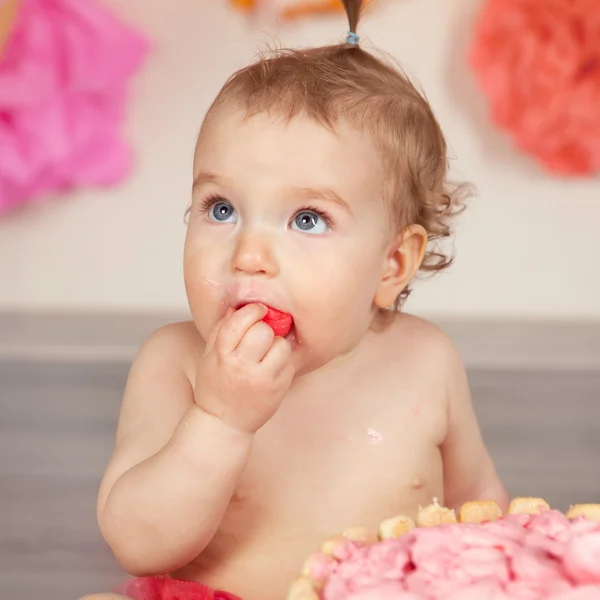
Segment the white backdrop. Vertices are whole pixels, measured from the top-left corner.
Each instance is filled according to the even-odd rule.
[[[143,72],[135,80],[127,134],[137,151],[137,171],[120,189],[106,191],[87,191],[51,201],[0,220],[0,309],[172,312],[186,310],[181,271],[181,254],[184,231],[182,217],[189,195],[192,149],[202,116],[226,76],[252,59],[259,42],[277,36],[285,45],[312,45],[338,41],[345,35],[344,21],[338,18],[295,24],[280,32],[251,23],[227,7],[227,0],[176,0],[167,11],[165,0],[109,0],[111,6],[153,36],[156,47]],[[600,280],[597,275],[600,222],[600,180],[566,181],[547,176],[529,159],[515,154],[509,141],[486,121],[484,103],[463,60],[471,20],[481,0],[388,0],[363,23],[363,38],[397,57],[426,92],[446,132],[454,157],[455,174],[475,182],[479,194],[461,220],[456,235],[457,262],[448,273],[418,286],[408,308],[431,317],[483,318],[600,318]]]

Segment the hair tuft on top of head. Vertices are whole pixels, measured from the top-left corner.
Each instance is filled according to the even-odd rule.
[[[353,33],[357,33],[357,29],[361,13],[363,2],[363,0],[342,0],[347,15],[349,27],[349,31]]]

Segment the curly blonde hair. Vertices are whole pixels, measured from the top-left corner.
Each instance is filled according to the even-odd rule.
[[[249,116],[261,113],[273,114],[288,120],[300,115],[307,116],[334,131],[336,123],[343,120],[370,136],[383,158],[385,171],[391,175],[385,183],[386,195],[398,230],[413,224],[421,225],[428,233],[428,245],[420,271],[433,273],[446,269],[454,258],[440,249],[439,242],[451,234],[450,222],[452,217],[462,209],[467,190],[466,186],[450,185],[447,181],[448,165],[447,148],[443,133],[427,101],[401,70],[366,51],[350,36],[346,43],[303,50],[279,49],[262,56],[254,63],[234,73],[222,88],[208,112],[206,120],[226,105],[242,106]],[[356,33],[363,0],[342,0],[348,17],[349,32]],[[396,308],[400,307],[411,291],[407,286],[397,299]]]

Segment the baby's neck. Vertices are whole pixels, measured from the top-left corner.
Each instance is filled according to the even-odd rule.
[[[382,311],[375,314],[371,325],[369,329],[351,349],[338,355],[326,363],[315,369],[296,375],[290,390],[292,394],[315,386],[326,385],[330,382],[337,381],[341,378],[347,380],[350,374],[367,360],[368,360],[373,347],[380,335],[384,332],[394,319],[394,314]]]

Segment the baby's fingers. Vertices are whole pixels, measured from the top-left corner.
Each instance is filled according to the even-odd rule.
[[[247,305],[236,311],[227,318],[223,320],[216,341],[216,345],[219,352],[226,354],[233,352],[237,348],[247,331],[256,323],[262,320],[267,313],[267,307],[261,304],[256,303]]]
[[[291,368],[291,359],[292,351],[290,343],[282,337],[275,337],[271,348],[264,358],[261,363],[262,367],[267,371],[272,373],[274,377],[278,377],[287,368]]]
[[[272,327],[261,321],[251,326],[242,339],[234,354],[242,361],[246,363],[258,363],[265,357],[273,343],[275,336]]]

